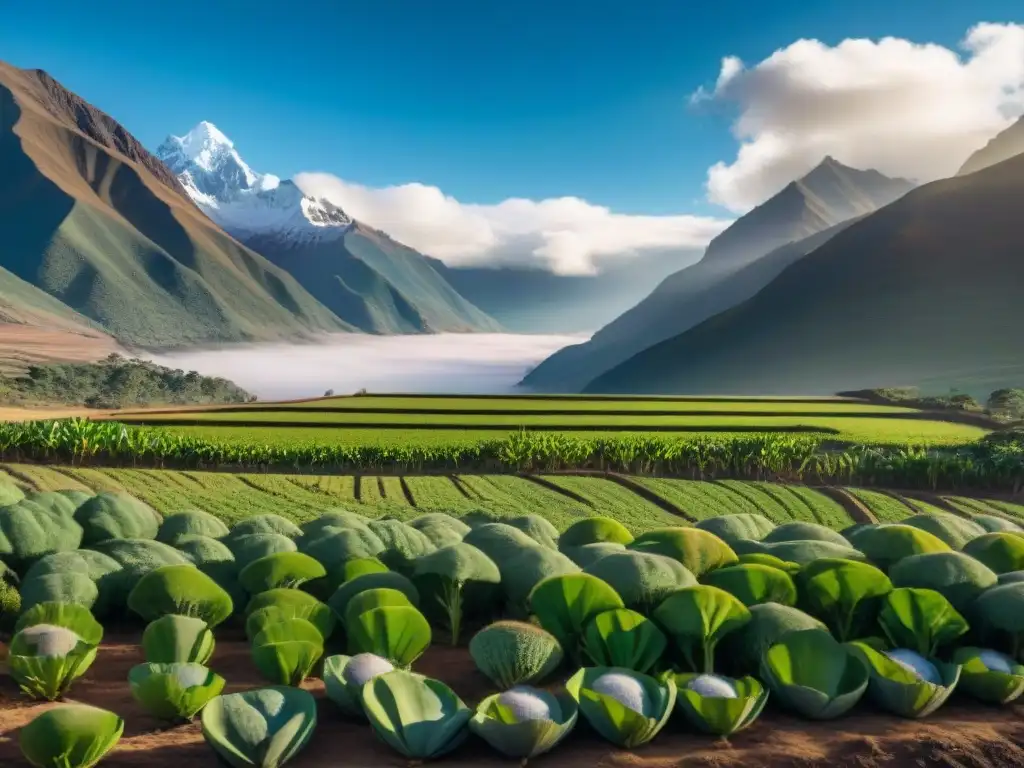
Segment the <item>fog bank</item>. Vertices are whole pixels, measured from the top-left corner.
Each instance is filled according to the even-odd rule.
[[[147,359],[165,366],[227,378],[263,400],[290,399],[319,396],[329,389],[340,395],[363,389],[373,392],[496,394],[510,392],[529,370],[558,349],[587,340],[589,335],[453,334],[390,336],[335,334],[316,344],[255,344],[147,355]]]

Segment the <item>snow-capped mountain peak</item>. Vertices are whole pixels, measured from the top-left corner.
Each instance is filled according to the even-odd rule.
[[[184,136],[168,136],[155,153],[177,176],[191,198],[208,216],[232,234],[242,238],[253,235],[278,234],[289,239],[300,240],[340,237],[353,221],[341,208],[327,200],[306,196],[290,181],[283,181],[275,175],[255,173],[243,160],[228,137],[210,122],[202,121]]]

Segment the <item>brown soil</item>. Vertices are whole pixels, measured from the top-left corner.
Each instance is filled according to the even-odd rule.
[[[77,327],[64,319],[50,316],[48,322],[33,317],[34,324],[27,324],[4,322],[0,317],[0,373],[17,374],[32,364],[59,362],[95,362],[113,353],[123,354],[124,350],[109,336],[99,331]]]
[[[651,744],[635,752],[620,751],[602,741],[582,721],[564,744],[530,763],[555,768],[679,768],[695,766],[706,768],[813,768],[907,768],[925,766],[956,768],[999,768],[1024,765],[1024,707],[989,708],[956,699],[925,721],[911,721],[863,710],[836,721],[818,723],[797,719],[770,709],[753,726],[727,741],[694,734],[676,716]],[[120,746],[101,764],[113,768],[215,768],[219,763],[203,741],[198,723],[167,729],[140,709],[131,697],[126,681],[129,668],[143,660],[135,635],[112,635],[90,671],[73,686],[71,699],[113,710],[125,718],[126,728]],[[319,724],[313,740],[291,764],[295,768],[327,768],[335,766],[410,766],[409,762],[377,740],[367,724],[345,720],[324,696],[321,682],[313,680],[306,687],[320,699]],[[436,646],[416,664],[417,671],[445,680],[471,706],[492,690],[487,680],[475,669],[466,650]],[[8,677],[0,681],[0,766],[25,765],[17,746],[17,729],[51,705],[29,703],[21,697]],[[223,632],[211,666],[229,681],[228,692],[261,686],[243,638]],[[455,753],[434,763],[440,766],[511,766],[483,743],[472,738]]]

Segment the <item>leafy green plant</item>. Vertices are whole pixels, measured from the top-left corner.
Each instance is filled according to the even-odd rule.
[[[279,552],[256,559],[243,568],[238,575],[239,582],[244,589],[251,594],[255,594],[277,588],[297,588],[306,582],[327,576],[325,568],[316,560],[308,555],[298,552]]]
[[[465,544],[472,545],[483,552],[501,568],[505,561],[520,554],[525,549],[535,548],[540,546],[527,534],[515,527],[502,523],[486,523],[475,527],[467,534],[463,540]]]
[[[702,583],[721,589],[731,594],[747,606],[770,602],[791,606],[797,603],[797,589],[792,578],[787,572],[771,566],[754,563],[742,563],[718,569],[707,574],[701,579]]]
[[[1012,657],[1020,661],[1024,647],[1024,581],[998,585],[984,592],[974,603],[972,612],[988,640],[996,641],[1009,652]]]
[[[654,612],[653,617],[674,641],[692,672],[709,674],[715,672],[714,655],[716,646],[725,635],[745,625],[751,618],[750,611],[741,601],[728,592],[713,586],[698,585],[679,590],[668,596]]]
[[[398,520],[371,520],[367,525],[385,546],[379,557],[389,568],[410,574],[416,559],[435,551],[436,547],[430,539],[420,531]]]
[[[499,621],[481,630],[473,636],[469,644],[469,652],[479,670],[501,688],[508,688],[519,684],[539,682],[553,672],[563,660],[563,650],[557,639],[545,630],[528,623],[515,621]]]
[[[925,717],[933,712],[946,701],[956,686],[962,669],[956,664],[949,664],[933,659],[925,659],[913,653],[882,652],[860,641],[849,644],[851,648],[859,655],[870,673],[868,693],[877,706],[902,717],[915,718]],[[920,672],[926,670],[933,671],[934,680],[926,679]]]
[[[370,653],[387,659],[398,667],[407,668],[425,651],[430,644],[432,637],[429,623],[419,610],[411,606],[387,606],[371,609],[351,618],[346,624],[350,649],[353,654]]]
[[[981,562],[962,552],[939,552],[906,557],[892,567],[889,573],[893,586],[930,589],[940,593],[962,614],[968,613],[975,600],[984,592],[998,583],[998,576]]]
[[[1006,704],[1019,699],[1024,692],[1024,666],[1011,657],[989,649],[967,646],[956,649],[953,656],[953,663],[962,666],[959,687],[978,700],[994,704]]]
[[[819,524],[803,521],[791,521],[777,526],[760,540],[764,543],[771,543],[801,541],[821,541],[846,546],[847,541],[842,534],[827,527]]]
[[[146,661],[155,664],[192,663],[205,665],[212,656],[215,648],[215,640],[212,632],[204,621],[199,618],[168,614],[149,623],[144,630],[141,643]]]
[[[215,627],[231,615],[234,608],[230,595],[211,578],[192,565],[171,565],[155,569],[141,578],[128,596],[128,607],[145,620],[153,620],[168,614],[191,616],[202,619],[208,626]]]
[[[438,608],[452,645],[458,645],[465,614],[474,612],[478,613],[487,606],[488,598],[493,592],[493,585],[500,584],[501,576],[497,565],[480,550],[461,541],[441,548],[417,559],[413,571],[413,580],[424,599],[425,609],[432,604]]]
[[[284,552],[293,552],[297,550],[297,546],[294,540],[282,534],[267,532],[225,537],[223,541],[232,553],[239,572],[252,562],[272,554]],[[312,551],[307,553],[320,560]]]
[[[763,552],[751,552],[744,554],[738,554],[738,565],[750,564],[763,565],[775,568],[784,572],[792,576],[798,572],[801,568],[801,564],[794,562],[786,561],[779,557]]]
[[[291,520],[280,515],[269,513],[256,515],[252,515],[236,522],[232,526],[226,538],[231,540],[250,535],[269,534],[280,535],[296,541],[305,532]]]
[[[563,532],[559,540],[560,547],[576,547],[589,544],[608,542],[629,545],[633,540],[633,536],[626,527],[616,520],[606,517],[591,517],[576,522]]]
[[[535,586],[529,597],[529,608],[531,613],[536,616],[542,627],[557,639],[565,652],[578,662],[580,645],[585,628],[592,618],[605,611],[624,607],[622,600],[611,586],[595,576],[585,573],[575,573],[551,577],[542,581]]]
[[[347,606],[352,597],[359,593],[370,589],[383,588],[395,589],[405,594],[411,604],[417,607],[420,603],[420,595],[414,584],[405,576],[399,573],[389,571],[381,573],[370,573],[358,576],[342,584],[328,600],[328,605],[340,619],[345,620]]]
[[[580,711],[591,727],[607,740],[623,748],[632,749],[647,743],[657,735],[668,721],[675,706],[677,694],[675,681],[670,674],[658,679],[631,670],[611,667],[582,668],[566,682],[566,691],[577,701]]]
[[[558,529],[548,520],[536,514],[527,514],[508,519],[506,522],[513,527],[517,528],[525,533],[537,543],[551,549],[558,549],[559,535]]]
[[[123,568],[116,560],[100,552],[89,550],[78,550],[71,552],[60,552],[47,555],[35,561],[22,578],[24,583],[36,577],[52,574],[68,574],[73,572],[85,575],[94,583],[97,589],[97,598],[90,609],[94,615],[100,618],[105,616],[124,599],[119,573]]]
[[[298,685],[307,678],[324,651],[323,638],[318,629],[306,619],[294,618],[268,625],[253,638],[251,650],[253,660],[262,675],[270,682],[280,685]]]
[[[967,543],[985,533],[985,529],[976,522],[967,518],[947,513],[923,513],[900,520],[901,524],[917,527],[932,534],[943,541],[954,550],[962,550]]]
[[[282,768],[307,744],[317,724],[316,700],[311,694],[298,688],[276,686],[214,697],[202,711],[202,731],[204,738],[222,760],[235,768]]]
[[[19,731],[18,740],[22,754],[30,764],[39,768],[91,768],[99,763],[118,743],[124,730],[124,721],[114,713],[94,707],[80,704],[65,704],[48,710],[37,716]]]
[[[618,554],[611,554],[588,567],[584,572],[603,580],[613,588],[627,607],[643,612],[653,610],[667,595],[680,588],[697,585],[696,577],[676,560],[660,555],[631,551]]]
[[[413,760],[436,758],[453,750],[465,740],[469,732],[467,726],[472,712],[453,691],[443,683],[407,671],[395,670],[370,679],[362,689],[362,705],[367,717],[375,731],[386,743],[401,754]]]
[[[507,602],[513,612],[525,613],[530,594],[537,584],[550,577],[581,572],[580,568],[567,556],[556,550],[534,545],[504,559],[499,565],[501,576],[501,586]]]
[[[650,671],[661,659],[667,645],[667,638],[654,622],[641,614],[624,607],[603,612],[592,618],[585,628],[582,640],[583,655],[588,658],[597,666],[627,668],[641,673]]]
[[[787,633],[765,651],[761,659],[760,670],[761,676],[774,695],[789,709],[807,718],[818,720],[834,719],[846,713],[862,698],[869,684],[868,670],[857,655],[848,647],[839,643],[823,629],[812,628]]]
[[[627,547],[631,550],[661,555],[672,558],[680,563],[698,578],[716,569],[737,562],[737,556],[725,542],[714,534],[698,528],[672,527],[651,530],[640,535]]]
[[[341,708],[346,714],[365,717],[361,699],[361,692],[366,683],[377,676],[394,670],[395,666],[389,660],[371,653],[364,653],[353,656],[334,655],[324,659],[322,675],[327,697]]]
[[[757,673],[764,653],[789,633],[807,629],[828,630],[823,622],[798,609],[773,603],[766,603],[749,607],[750,621],[724,637],[719,657],[727,662],[724,667],[739,676]]]
[[[689,724],[698,730],[718,736],[725,737],[744,729],[759,717],[768,699],[768,692],[754,677],[746,677],[738,680],[714,675],[685,673],[673,676],[677,689],[676,708],[681,711]]]
[[[160,719],[170,721],[191,721],[212,698],[221,694],[226,680],[199,663],[174,663],[168,664],[146,663],[133,667],[129,672],[128,680],[132,695],[148,713]]]
[[[306,604],[286,603],[282,605],[269,605],[253,612],[246,618],[245,627],[247,637],[251,640],[268,625],[289,619],[296,618],[307,620],[316,627],[325,641],[330,638],[334,631],[337,623],[336,617],[327,605],[318,601]]]
[[[1013,533],[1005,532],[990,533],[977,537],[964,546],[964,552],[985,565],[997,574],[1011,572],[1024,569],[1024,537]]]
[[[884,597],[878,617],[878,623],[891,645],[896,648],[907,648],[925,657],[935,657],[941,647],[949,644],[968,631],[969,627],[967,622],[942,594],[933,590],[901,587],[893,590]]]
[[[578,718],[578,706],[575,700],[566,693],[555,694],[526,686],[519,686],[502,693],[489,696],[482,701],[469,721],[469,729],[505,756],[523,761],[550,751],[571,732]]]
[[[354,622],[359,615],[371,609],[390,606],[407,606],[414,607],[404,593],[398,590],[389,588],[377,588],[361,592],[353,596],[348,602],[343,623],[347,625]]]
[[[440,548],[461,542],[471,529],[467,524],[457,518],[445,513],[429,513],[411,520],[407,524],[423,533],[434,543],[436,547]]]
[[[95,603],[99,594],[97,586],[87,575],[76,572],[52,573],[26,578],[22,583],[20,589],[22,609],[27,609],[41,603],[51,602],[74,603],[90,609]]]
[[[609,554],[625,552],[626,547],[622,544],[611,542],[600,542],[572,547],[563,547],[559,550],[582,568],[586,568]]]
[[[865,554],[869,560],[883,571],[887,571],[903,558],[919,554],[950,551],[950,546],[934,535],[914,526],[898,524],[889,524],[872,528],[863,528],[854,535],[852,542],[857,549]]]
[[[303,609],[312,611],[324,604],[315,597],[303,591],[290,588],[278,588],[259,593],[251,597],[244,609],[244,615],[248,617],[255,612],[268,607]]]
[[[12,639],[7,660],[11,675],[22,691],[32,698],[54,700],[62,696],[75,679],[84,674],[96,658],[97,644],[88,642],[72,628],[46,623],[39,623],[19,629]]]
[[[215,516],[201,510],[185,510],[166,516],[160,525],[156,536],[157,540],[174,546],[180,537],[188,535],[200,535],[215,539],[221,538],[228,535],[229,530],[226,524]]]
[[[889,594],[893,588],[889,578],[879,569],[866,563],[836,559],[823,559],[808,564],[796,577],[802,606],[811,614],[823,620],[838,640],[846,641],[871,635],[884,596]]]
[[[765,516],[755,513],[737,513],[706,518],[697,523],[697,528],[713,533],[728,544],[742,539],[760,541],[775,528],[775,524]]]
[[[142,502],[127,494],[114,492],[103,492],[93,497],[77,508],[73,517],[83,530],[82,545],[86,547],[112,539],[155,539],[161,522],[160,516],[153,510]]]

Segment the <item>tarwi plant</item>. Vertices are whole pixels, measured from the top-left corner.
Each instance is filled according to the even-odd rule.
[[[788,708],[807,718],[818,720],[833,719],[846,713],[862,698],[868,686],[869,680],[868,670],[857,655],[848,647],[839,643],[824,629],[807,629],[786,634],[765,652],[761,660],[760,675],[775,696]]]
[[[78,704],[68,704],[52,708],[39,715],[20,730],[18,737],[20,749],[29,763],[38,768],[93,768],[119,741],[124,729],[124,721],[114,713],[94,707]]]
[[[398,667],[407,668],[429,647],[432,637],[429,623],[419,610],[411,606],[386,606],[368,610],[356,616],[346,623],[350,650],[353,654],[370,653],[387,659]]]
[[[563,659],[563,651],[557,639],[545,630],[528,623],[515,621],[499,621],[479,631],[470,641],[469,651],[478,669],[502,689],[517,685],[540,682],[557,668]]]
[[[317,721],[316,700],[308,691],[292,687],[279,686],[214,697],[202,711],[202,732],[205,739],[223,761],[236,768],[280,768],[290,761],[306,744],[312,735]]]
[[[954,653],[952,662],[961,666],[961,673],[959,687],[978,700],[993,704],[1006,704],[1019,699],[1024,692],[1024,666],[1008,655],[993,650],[974,647],[960,647]]]
[[[324,653],[323,637],[314,625],[305,619],[295,618],[268,625],[253,638],[251,650],[253,660],[262,675],[270,682],[281,685],[298,685],[309,676],[314,666]]]
[[[169,721],[190,721],[214,697],[220,695],[225,685],[224,678],[212,672],[205,666],[195,663],[180,663],[164,664],[144,663],[131,668],[128,679],[132,695],[152,716]]]
[[[510,758],[525,760],[550,751],[571,732],[578,718],[578,703],[567,693],[556,694],[527,686],[518,686],[501,693],[489,696],[480,703],[469,722],[469,729],[498,751]]]
[[[685,673],[674,675],[677,691],[676,706],[693,728],[718,736],[725,737],[744,729],[759,717],[768,699],[768,691],[753,677],[735,679],[717,675]]]
[[[603,738],[623,748],[631,749],[647,743],[657,735],[668,721],[675,705],[677,695],[676,684],[671,674],[664,675],[659,679],[627,669],[608,667],[582,668],[566,682],[566,690],[577,702],[584,718]]]
[[[326,576],[327,572],[321,563],[308,555],[298,552],[279,552],[256,559],[242,569],[238,576],[239,582],[244,589],[252,595],[275,588],[297,588],[307,582]]]
[[[233,603],[229,594],[212,579],[193,565],[172,565],[158,568],[142,577],[129,594],[128,607],[146,620],[153,620],[168,614],[191,616],[202,619],[211,627],[215,627],[229,617],[233,611]]]
[[[150,622],[143,632],[142,645],[146,662],[157,664],[190,663],[206,664],[212,656],[215,646],[214,634],[202,619],[170,614]]]
[[[934,657],[941,647],[947,645],[967,632],[969,628],[967,621],[957,612],[946,598],[934,590],[906,587],[895,589],[884,597],[878,617],[878,623],[892,647],[909,649],[924,657]]]
[[[27,621],[22,617],[11,642],[7,661],[11,675],[25,693],[33,698],[53,700],[62,696],[74,680],[81,676],[95,660],[98,645],[102,636],[102,628],[97,632],[98,625],[88,611],[80,606],[50,603],[37,606],[35,616]],[[47,617],[56,623],[49,624]]]
[[[868,669],[870,677],[868,689],[870,697],[879,707],[903,717],[918,718],[931,714],[945,702],[956,686],[961,672],[961,666],[927,658],[913,650],[902,648],[884,652],[858,641],[849,645],[859,655]]]
[[[879,569],[867,563],[838,559],[823,559],[807,564],[796,577],[800,595],[800,604],[811,614],[823,620],[837,639],[843,642],[868,636],[872,633],[883,597],[891,592],[893,587],[888,577]]]
[[[754,563],[739,563],[734,565],[718,569],[707,574],[701,579],[702,583],[725,590],[737,598],[748,607],[758,604],[772,602],[789,606],[795,605],[797,601],[797,590],[792,578],[786,571],[771,566]]]
[[[711,673],[715,672],[714,657],[715,648],[724,636],[748,623],[751,618],[750,611],[742,602],[730,593],[716,587],[705,585],[700,585],[682,589],[668,596],[654,612],[654,619],[670,636],[683,656],[690,671],[697,673]]]
[[[324,660],[322,676],[327,697],[341,708],[346,714],[365,717],[361,700],[361,692],[366,683],[380,675],[394,670],[395,666],[388,659],[369,653],[364,653],[353,656],[336,655],[328,657]]]
[[[529,598],[530,612],[536,616],[542,627],[557,638],[563,649],[575,662],[580,663],[580,645],[585,628],[595,616],[606,611],[624,607],[622,600],[611,586],[597,577],[587,573],[575,573],[548,578],[536,585]]]
[[[495,591],[494,586],[500,583],[501,577],[498,567],[486,554],[471,545],[460,541],[418,558],[413,566],[413,578],[423,600],[424,609],[428,614],[435,613],[439,615],[453,645],[458,645],[465,616],[470,613],[479,613],[488,608],[489,598]]]
[[[452,690],[443,683],[411,672],[395,670],[375,677],[365,684],[361,693],[363,709],[374,730],[383,741],[401,754],[413,760],[436,758],[449,752],[461,744],[469,733],[467,726],[472,712]]]

